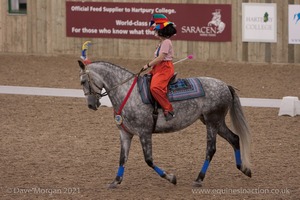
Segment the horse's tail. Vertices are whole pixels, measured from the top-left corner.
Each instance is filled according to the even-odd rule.
[[[240,100],[233,87],[232,86],[228,86],[233,98],[232,105],[230,109],[230,115],[233,126],[234,132],[239,136],[241,145],[240,147],[243,166],[243,167],[250,168],[250,158],[249,160],[250,155],[250,151],[251,135],[249,129],[248,124],[245,118],[240,101]]]

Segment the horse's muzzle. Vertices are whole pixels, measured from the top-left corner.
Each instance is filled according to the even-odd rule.
[[[97,107],[89,104],[88,107],[90,109],[95,110],[99,109]]]
[[[99,107],[101,105],[99,99],[94,96],[88,96],[87,99],[88,108],[96,111]]]

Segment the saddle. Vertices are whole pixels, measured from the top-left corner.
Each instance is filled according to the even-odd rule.
[[[167,86],[168,90],[167,96],[169,101],[171,102],[184,100],[205,96],[205,92],[204,91],[201,83],[199,79],[195,78],[179,79],[177,79],[177,73],[174,73]],[[158,116],[158,108],[162,108],[161,107],[151,94],[150,87],[152,76],[151,74],[146,74],[143,76],[138,78],[138,87],[143,103],[152,105],[154,109],[152,114],[154,123],[153,126],[153,133],[155,130],[156,124]]]
[[[198,78],[194,78],[178,79],[177,77],[177,73],[175,73],[172,78],[171,78],[167,87],[168,87],[168,91],[167,96],[169,101],[171,102],[184,100],[201,97],[205,96],[205,93],[201,83],[199,79]],[[138,78],[138,86],[139,90],[143,103],[148,104],[154,105],[156,101],[153,97],[150,90],[150,85],[152,77],[152,75],[150,74],[146,74],[143,76]]]

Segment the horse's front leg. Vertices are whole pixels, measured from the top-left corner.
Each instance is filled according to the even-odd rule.
[[[155,172],[163,178],[164,178],[175,185],[176,185],[177,181],[176,180],[176,176],[172,174],[169,174],[163,170],[158,167],[159,166],[154,165],[152,155],[152,133],[148,133],[150,134],[145,134],[140,136],[140,140],[143,150],[145,162],[147,163],[149,167],[153,168]]]
[[[133,136],[133,135],[122,130],[121,129],[120,134],[121,148],[120,155],[119,168],[115,179],[109,186],[109,188],[116,188],[118,184],[120,184],[122,181],[125,167],[124,166],[126,162],[128,159],[129,151],[131,143]]]

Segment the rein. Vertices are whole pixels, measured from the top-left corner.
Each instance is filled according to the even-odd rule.
[[[142,72],[144,71],[146,71],[142,68],[139,72],[134,74],[130,77],[118,84],[106,91],[108,92],[105,93],[108,93],[113,90],[122,85],[130,80],[135,77],[139,77]]]
[[[94,95],[102,97],[107,96],[109,92],[115,89],[129,81],[133,78],[135,77],[138,78],[143,71],[146,71],[142,68],[139,72],[134,74],[130,77],[118,84],[109,89],[106,89],[106,92],[102,93],[101,94],[102,88],[98,87],[90,76],[89,74],[89,70],[84,71],[86,72],[81,73],[81,75],[86,74],[88,77],[88,81],[90,88],[90,89],[89,93],[85,93],[85,95],[89,94],[90,95]],[[98,90],[97,89],[100,91],[100,93],[95,91]],[[95,86],[97,88],[96,90],[95,90]]]
[[[114,86],[108,90],[107,89],[106,96],[107,94],[108,93],[113,90],[127,82],[136,76],[135,74],[133,75],[127,79],[118,84]]]

